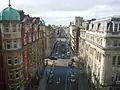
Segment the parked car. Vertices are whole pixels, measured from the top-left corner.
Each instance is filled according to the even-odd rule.
[[[77,82],[76,81],[75,75],[71,74],[70,78],[70,82],[73,83]]]
[[[57,84],[61,83],[60,82],[60,78],[59,77],[56,83]]]

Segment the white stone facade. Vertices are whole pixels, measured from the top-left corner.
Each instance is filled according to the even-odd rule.
[[[83,60],[87,72],[90,77],[92,82],[96,88],[100,88],[100,90],[120,90],[120,89],[117,85],[119,86],[120,82],[120,17],[108,17],[110,18],[106,18],[98,20],[93,21],[85,22],[82,24],[82,28],[80,31],[80,36],[79,49],[80,47],[79,55]],[[117,86],[115,88],[114,84],[115,85]]]

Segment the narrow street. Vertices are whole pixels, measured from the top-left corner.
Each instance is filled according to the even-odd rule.
[[[61,37],[61,36],[64,37],[65,34],[61,31],[60,36],[60,37],[58,37],[53,50],[51,54],[51,59],[49,61],[51,62],[52,60],[52,64],[48,65],[44,71],[44,75],[42,76],[46,77],[46,81],[45,81],[41,84],[45,84],[40,86],[44,88],[42,89],[39,88],[38,90],[89,90],[88,84],[87,81],[86,75],[84,71],[79,69],[72,64],[75,62],[71,61],[71,60],[74,55],[68,42],[66,38],[62,38]],[[54,63],[53,61],[54,59]]]
[[[48,74],[48,79],[46,83],[46,87],[45,90],[89,90],[88,83],[87,82],[85,73],[81,70],[80,70],[75,67],[70,68],[72,67],[57,66],[54,67],[54,68],[54,74],[52,79],[50,83],[49,80],[50,73],[49,75],[50,70],[47,71],[49,71]],[[75,76],[75,82],[71,82],[70,79],[70,70],[71,68]],[[60,81],[61,82],[57,83],[59,79],[60,77]],[[49,67],[48,69],[50,69]]]
[[[51,55],[51,57],[53,57],[57,59],[70,59],[72,54],[72,52],[70,51],[72,51],[66,40],[67,39],[62,39],[60,40],[61,39],[57,40],[56,44],[53,51]]]
[[[54,49],[51,55],[51,57],[52,57],[56,58],[55,63],[56,61],[55,65],[51,66],[48,66],[48,69],[47,67],[45,73],[47,73],[47,77],[48,77],[46,82],[46,86],[45,90],[89,90],[88,84],[87,82],[86,75],[84,71],[76,68],[76,67],[72,65],[68,66],[71,61],[71,59],[73,56],[72,50],[71,49],[66,39],[64,38],[58,38],[56,44],[55,43]],[[73,78],[71,78],[71,75],[73,75]],[[51,72],[52,70],[52,74]]]

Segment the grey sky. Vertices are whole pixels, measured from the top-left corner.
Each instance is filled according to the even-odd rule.
[[[41,17],[42,16],[44,20],[45,18],[46,23],[57,24],[69,24],[69,22],[73,20],[75,16],[81,16],[85,18],[86,19],[97,17],[97,18],[107,16],[116,15],[120,15],[120,0],[11,0],[12,7],[18,9],[22,9],[24,10],[26,14],[30,14],[32,16],[37,16]],[[3,0],[1,1],[0,10],[1,10],[5,8],[8,4],[8,0]]]

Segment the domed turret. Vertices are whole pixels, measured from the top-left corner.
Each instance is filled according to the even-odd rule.
[[[45,21],[42,19],[41,21],[40,19],[40,24],[45,25]]]
[[[0,22],[2,19],[1,13],[0,12]]]
[[[9,7],[8,7],[4,9],[3,10],[1,13],[1,20],[7,20],[7,21],[11,20],[20,21],[20,16],[18,12],[16,12],[18,11],[13,8]]]
[[[43,25],[45,25],[45,21],[43,20],[41,21]]]

